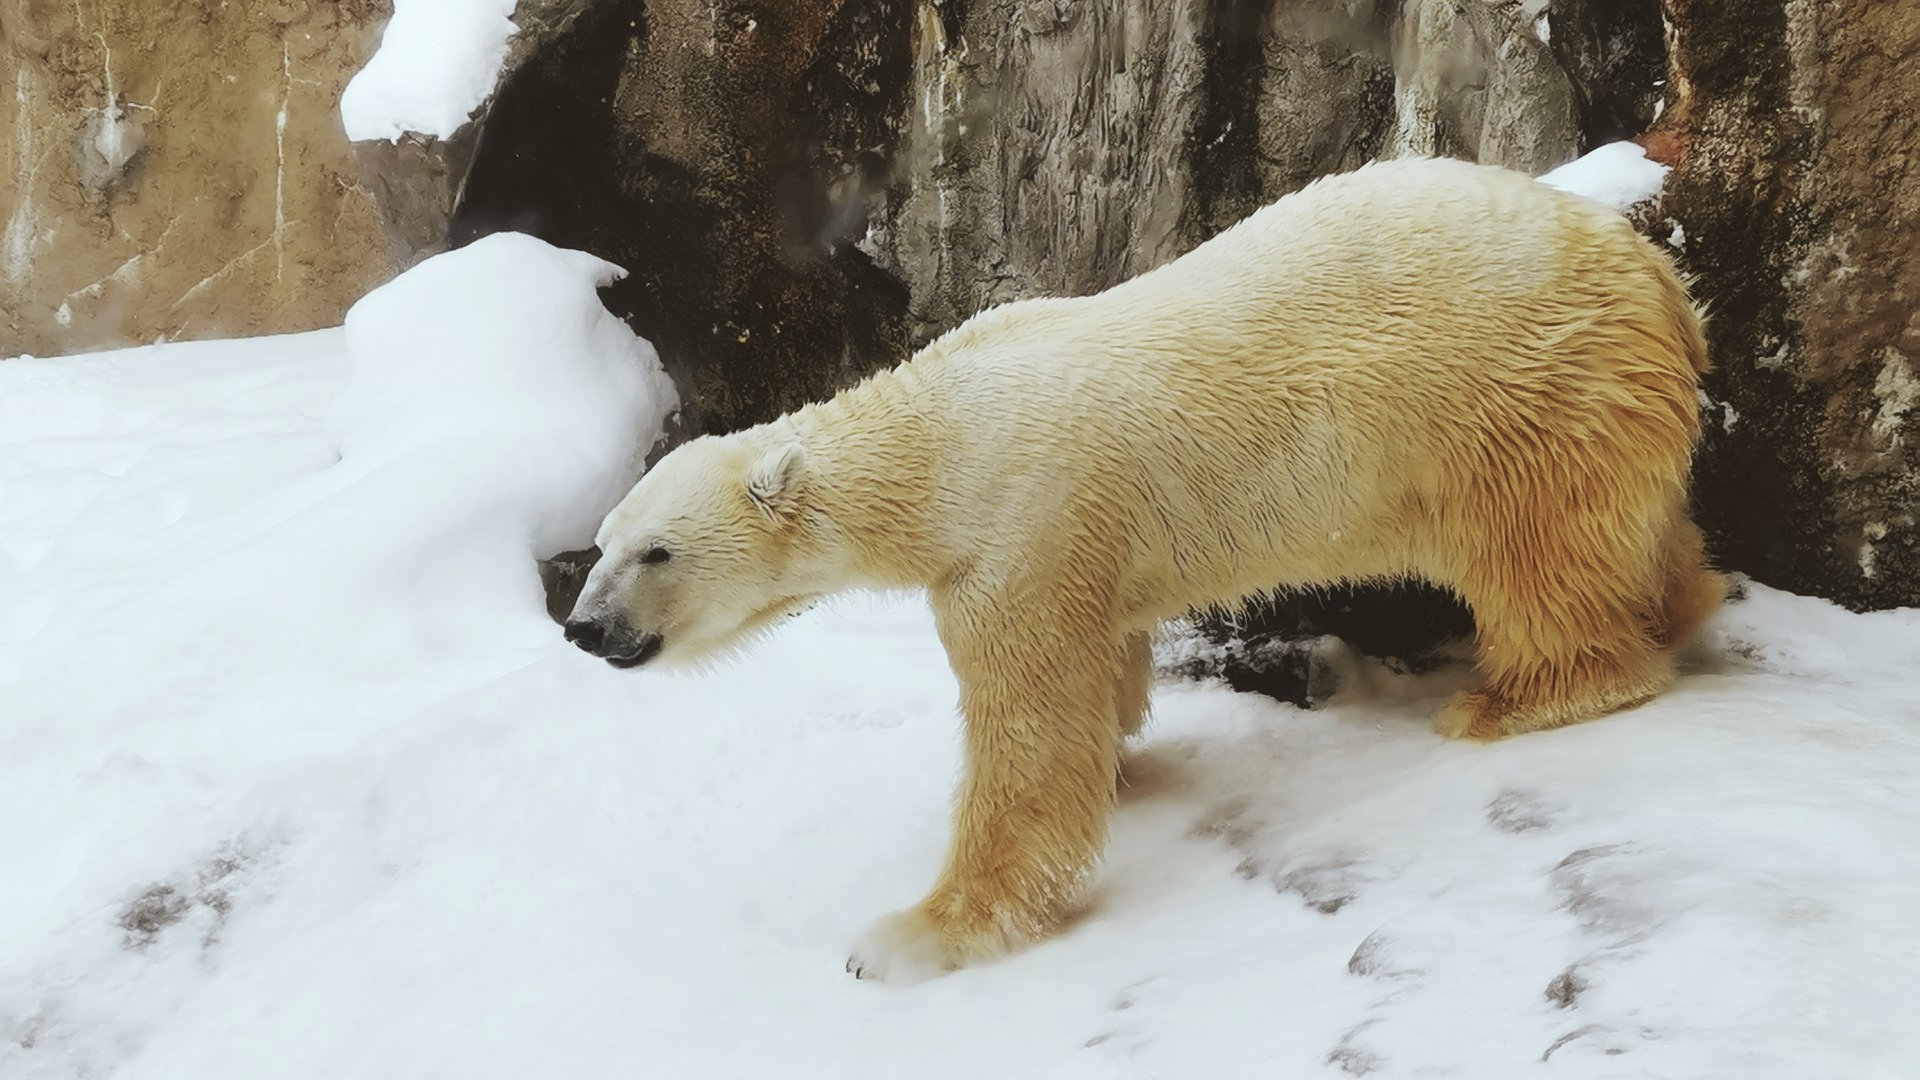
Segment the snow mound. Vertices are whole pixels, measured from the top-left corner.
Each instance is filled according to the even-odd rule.
[[[345,322],[351,377],[328,423],[348,469],[399,468],[409,470],[415,509],[428,502],[455,509],[462,529],[516,528],[537,555],[584,544],[605,511],[636,479],[642,458],[678,401],[653,349],[601,306],[596,290],[625,276],[619,267],[582,252],[559,249],[519,233],[500,233],[427,260],[354,305]]]
[[[511,21],[515,0],[394,0],[392,15],[384,31],[379,49],[343,91],[339,107],[349,140],[397,140],[407,131],[444,139],[453,135],[492,92],[515,25]]]
[[[1577,159],[1538,177],[1541,182],[1603,203],[1623,212],[1635,205],[1659,195],[1669,168],[1646,158],[1644,149],[1636,143],[1621,141],[1604,145]]]

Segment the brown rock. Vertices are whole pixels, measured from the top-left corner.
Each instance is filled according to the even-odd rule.
[[[1920,7],[1855,0],[1816,5],[1796,0],[1744,0],[1723,4],[1667,0],[1672,33],[1669,104],[1649,147],[1674,166],[1662,214],[1707,307],[1716,371],[1707,384],[1713,423],[1700,459],[1695,492],[1718,558],[1768,584],[1836,599],[1858,608],[1920,604],[1920,379],[1920,337],[1913,330],[1920,307],[1920,144]]]
[[[72,352],[170,338],[201,338],[302,330],[338,323],[348,305],[388,272],[376,218],[354,172],[335,109],[339,90],[364,60],[383,10],[374,0],[278,4],[173,5],[133,0],[17,0],[0,6],[0,78],[9,100],[0,137],[0,354]]]
[[[1075,295],[1098,291],[1176,256],[1263,204],[1326,173],[1354,167],[1379,153],[1390,127],[1392,80],[1385,15],[1372,4],[1322,0],[1277,5],[1231,0],[1097,4],[995,1],[921,8],[914,31],[911,100],[891,198],[863,247],[910,289],[917,341],[997,302],[1040,294]]]
[[[1572,81],[1553,54],[1549,0],[1519,0],[1507,3],[1457,3],[1452,0],[1409,0],[1401,11],[1395,37],[1398,61],[1397,116],[1392,153],[1453,156],[1539,173],[1573,159],[1582,146]]]

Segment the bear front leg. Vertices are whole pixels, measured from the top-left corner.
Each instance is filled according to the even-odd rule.
[[[1058,618],[1059,609],[1025,599],[969,611],[935,610],[960,686],[966,750],[966,774],[958,793],[947,863],[934,888],[920,904],[879,921],[856,948],[846,968],[857,977],[912,981],[996,955],[1048,934],[1071,912],[1104,842],[1115,788],[1118,747],[1115,725],[1122,650],[1106,627]],[[1016,623],[999,612],[1020,615],[1031,622]]]

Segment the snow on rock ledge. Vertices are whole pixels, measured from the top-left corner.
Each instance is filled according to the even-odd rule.
[[[642,455],[657,440],[678,399],[652,348],[603,307],[596,291],[625,275],[619,267],[588,254],[557,248],[521,233],[501,233],[426,261],[356,303],[345,321],[352,375],[327,424],[348,468],[377,468],[391,463],[409,470],[422,498],[523,523],[536,554],[548,554],[590,536],[601,515],[634,480]]]
[[[515,0],[397,0],[377,53],[351,81],[341,96],[340,109],[349,140],[396,140],[409,131],[445,140],[466,123],[493,90],[515,26],[511,20]]]
[[[1647,159],[1643,147],[1631,142],[1621,141],[1601,146],[1587,154],[1538,177],[1540,182],[1602,202],[1624,213],[1634,206],[1660,194],[1669,167]]]

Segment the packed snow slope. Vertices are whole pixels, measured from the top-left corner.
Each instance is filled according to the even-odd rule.
[[[534,557],[581,543],[632,476],[672,397],[649,350],[596,303],[606,263],[502,236],[426,263],[356,307],[345,332],[0,364],[0,1074],[7,1079],[978,1078],[1571,1077],[1893,1080],[1920,1068],[1911,1005],[1920,995],[1920,612],[1861,615],[1757,587],[1717,619],[1675,691],[1627,715],[1483,747],[1439,740],[1427,720],[1463,671],[1407,678],[1352,659],[1333,707],[1308,713],[1206,684],[1163,683],[1153,724],[1131,753],[1107,859],[1086,916],[1056,939],[1006,959],[905,988],[845,976],[844,949],[872,917],[915,900],[938,868],[958,753],[954,684],[919,598],[853,599],[804,615],[741,661],[695,675],[615,670],[568,647],[544,616]]]

